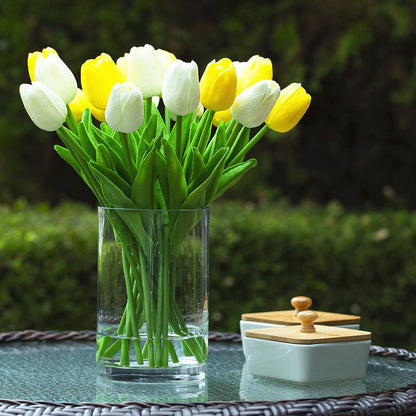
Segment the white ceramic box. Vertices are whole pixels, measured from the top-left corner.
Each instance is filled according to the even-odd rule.
[[[246,358],[248,371],[254,375],[281,379],[298,382],[315,382],[346,379],[362,379],[366,376],[371,337],[370,332],[364,331],[310,324],[311,316],[316,316],[316,312],[308,312],[299,313],[299,319],[307,315],[308,323],[303,321],[301,326],[256,329],[246,331],[245,336]]]

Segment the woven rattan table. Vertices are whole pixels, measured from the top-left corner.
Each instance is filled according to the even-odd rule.
[[[416,415],[416,354],[403,350],[372,346],[367,378],[363,380],[305,385],[251,377],[245,368],[240,336],[236,334],[210,333],[210,351],[206,382],[186,385],[182,387],[171,387],[148,384],[109,382],[96,376],[94,363],[95,333],[91,331],[42,332],[29,330],[16,332],[0,333],[0,415],[31,415],[83,416],[152,415],[166,416],[197,415],[300,415],[318,416],[323,415]]]

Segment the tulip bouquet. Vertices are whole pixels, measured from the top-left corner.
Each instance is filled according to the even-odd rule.
[[[29,54],[28,66],[31,83],[20,85],[21,99],[32,121],[41,129],[57,132],[64,146],[55,145],[56,152],[79,174],[95,195],[102,207],[134,209],[157,209],[167,213],[164,224],[169,229],[167,247],[173,254],[192,226],[176,211],[206,207],[242,178],[257,162],[252,158],[246,160],[246,155],[268,130],[286,132],[295,126],[309,107],[311,97],[300,84],[294,83],[281,90],[274,80],[271,61],[256,55],[245,62],[233,62],[227,58],[210,61],[200,79],[196,62],[183,62],[169,52],[147,45],[133,48],[116,62],[105,53],[84,63],[81,68],[81,89],[77,88],[77,82],[72,72],[52,48]],[[129,346],[134,344],[135,361],[139,364],[145,362],[148,367],[166,367],[178,359],[167,334],[188,335],[187,323],[175,312],[174,283],[163,271],[168,264],[161,266],[165,280],[157,286],[164,297],[161,302],[157,293],[149,293],[148,277],[139,264],[150,254],[147,248],[150,237],[144,229],[140,217],[134,219],[125,212],[115,211],[110,219],[118,242],[123,248],[123,260],[127,297],[124,313],[117,330],[121,340],[102,335],[97,341],[97,360],[119,354],[121,365],[130,366]],[[183,349],[200,363],[205,361],[207,350],[203,336],[184,341]],[[140,342],[141,328],[145,328],[147,340],[144,346]]]

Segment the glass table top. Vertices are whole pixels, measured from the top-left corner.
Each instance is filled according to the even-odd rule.
[[[324,383],[302,384],[252,376],[247,370],[241,344],[226,342],[210,342],[207,376],[205,382],[189,383],[131,383],[108,381],[96,375],[95,342],[61,341],[59,342],[16,342],[0,345],[0,398],[11,400],[46,401],[57,403],[82,403],[86,402],[99,403],[151,402],[159,403],[217,401],[275,401],[357,394],[383,391],[416,383],[416,363],[409,362],[375,356],[370,356],[367,376],[364,380],[334,381]]]

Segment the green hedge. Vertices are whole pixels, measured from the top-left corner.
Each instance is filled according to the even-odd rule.
[[[315,309],[362,315],[362,327],[373,332],[373,342],[380,345],[402,347],[416,351],[416,303],[410,298],[416,291],[416,215],[403,210],[352,212],[346,211],[337,203],[321,207],[305,205],[294,207],[283,204],[260,207],[229,202],[214,205],[211,211],[210,240],[210,324],[211,330],[238,331],[239,315],[243,312],[291,308],[289,301],[292,296],[302,294],[312,296]],[[29,328],[44,329],[79,329],[95,327],[95,303],[97,223],[95,210],[82,205],[66,204],[53,209],[40,205],[34,207],[19,203],[12,207],[0,206],[0,331]]]

